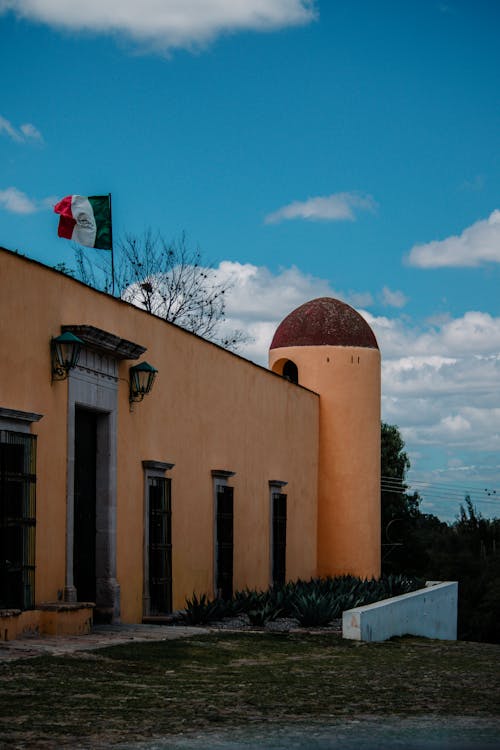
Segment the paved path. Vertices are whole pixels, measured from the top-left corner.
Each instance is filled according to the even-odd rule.
[[[61,655],[87,650],[91,650],[137,641],[163,641],[209,633],[209,629],[197,627],[136,624],[132,625],[95,625],[89,635],[67,636],[57,636],[29,635],[10,641],[0,641],[0,661],[24,658],[30,658],[44,654]]]
[[[226,731],[207,731],[188,736],[174,736],[141,742],[118,745],[116,750],[208,750],[298,750],[397,750],[499,750],[499,721],[477,718],[424,716],[420,717],[362,717],[358,719],[345,719],[330,723],[312,722],[302,725],[270,725],[259,727],[234,728]]]

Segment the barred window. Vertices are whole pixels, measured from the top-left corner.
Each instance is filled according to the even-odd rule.
[[[35,604],[35,535],[36,513],[36,436],[0,429],[0,608],[31,609]]]
[[[286,536],[287,514],[287,495],[282,493],[272,493],[272,585],[279,588],[285,585],[286,577]]]
[[[171,613],[172,609],[172,548],[171,517],[172,513],[171,502],[171,480],[163,477],[149,477],[148,482],[149,506],[149,580],[150,614],[157,614]]]

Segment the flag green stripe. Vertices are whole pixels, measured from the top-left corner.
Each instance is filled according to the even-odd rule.
[[[97,227],[96,236],[94,247],[99,249],[112,250],[111,220],[109,196],[89,196],[88,199],[92,207]]]

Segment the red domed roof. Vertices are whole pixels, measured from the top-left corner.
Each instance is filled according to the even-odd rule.
[[[276,331],[269,349],[297,346],[319,346],[323,345],[363,347],[378,349],[377,341],[371,328],[361,315],[349,305],[334,298],[324,297],[313,300],[302,305],[289,314],[281,323]]]

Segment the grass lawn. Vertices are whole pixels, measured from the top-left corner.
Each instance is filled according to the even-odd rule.
[[[0,747],[109,747],[113,744],[217,727],[226,729],[267,723],[333,721],[347,717],[364,716],[469,716],[499,719],[500,687],[500,646],[465,642],[444,642],[410,638],[398,639],[377,645],[346,641],[327,634],[275,634],[263,633],[222,633],[186,639],[131,644],[57,657],[43,656],[0,663]]]

